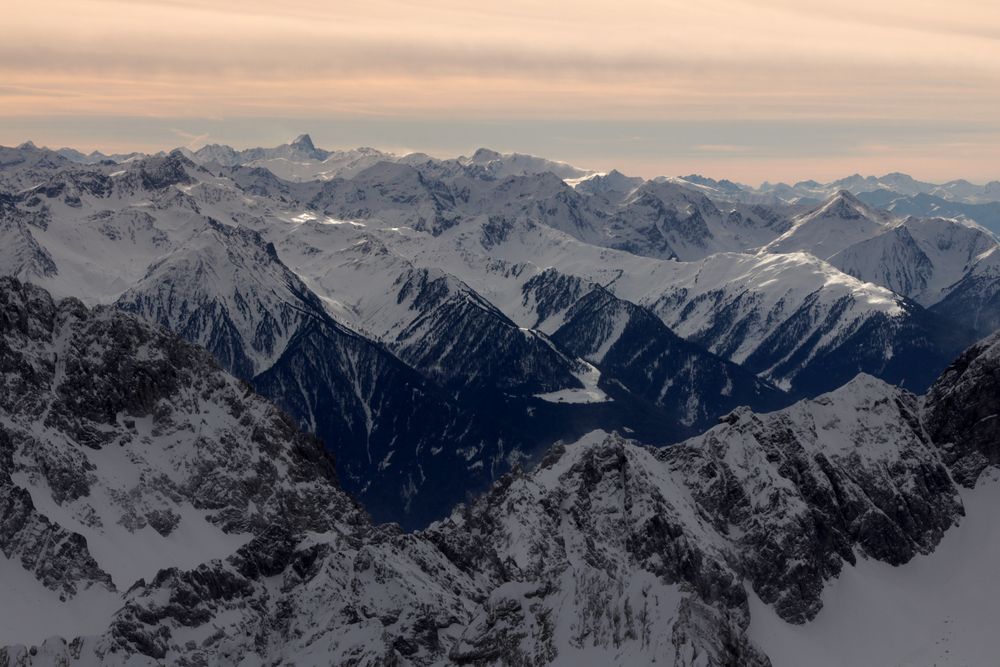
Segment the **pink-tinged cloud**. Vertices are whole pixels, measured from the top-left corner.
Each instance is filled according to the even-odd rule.
[[[11,3],[4,10],[4,37],[0,42],[0,118],[19,118],[142,117],[172,119],[235,118],[355,118],[420,120],[448,118],[467,121],[543,120],[602,121],[892,121],[954,125],[995,123],[1000,111],[1000,4],[992,0],[954,0],[945,5],[924,0],[844,0],[834,4],[809,0],[652,0],[471,3],[448,0],[359,2],[230,0],[43,0]],[[706,157],[752,159],[753,136],[743,141],[698,141]],[[893,145],[865,136],[858,144],[889,146],[889,151],[862,151],[870,157],[893,156]]]

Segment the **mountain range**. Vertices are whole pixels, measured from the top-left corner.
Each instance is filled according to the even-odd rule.
[[[997,596],[990,557],[1000,483],[996,412],[1000,399],[1000,338],[994,336],[968,349],[919,397],[863,373],[833,392],[763,415],[741,406],[700,436],[660,449],[599,430],[551,448],[533,469],[505,473],[488,491],[422,531],[404,533],[394,525],[377,525],[340,487],[333,460],[321,443],[219,366],[211,355],[168,331],[110,306],[89,309],[76,299],[54,300],[42,288],[0,278],[0,365],[5,375],[0,416],[0,482],[3,608],[0,663],[25,665],[286,664],[390,665],[549,664],[801,665],[884,664],[984,664],[993,635],[989,603]],[[918,607],[900,635],[893,610],[907,602]],[[839,650],[845,629],[853,629],[851,647]]]
[[[422,527],[512,467],[537,460],[553,442],[581,437],[594,429],[623,433],[647,444],[666,445],[694,435],[740,404],[766,410],[837,388],[861,372],[922,392],[956,353],[1000,323],[1000,274],[994,266],[997,240],[989,231],[965,219],[899,217],[840,189],[818,205],[748,203],[709,196],[714,187],[704,179],[641,179],[593,173],[544,159],[479,150],[472,157],[441,161],[421,154],[399,157],[369,149],[325,152],[304,135],[283,147],[237,151],[221,145],[149,156],[81,157],[28,145],[0,150],[0,233],[4,242],[0,270],[64,296],[116,307],[162,325],[210,351],[223,367],[281,406],[337,456],[343,485],[378,519]],[[290,163],[324,168],[323,176],[292,175],[275,166]]]
[[[908,584],[931,601],[942,592],[913,581],[935,579],[962,557],[956,539],[990,549],[989,501],[996,496],[1000,254],[987,212],[1000,201],[1000,185],[930,184],[900,174],[756,188],[702,177],[639,178],[479,148],[470,158],[318,149],[307,134],[284,146],[236,150],[227,145],[157,154],[87,155],[31,145],[0,149],[0,538],[6,597],[24,601],[24,615],[4,617],[0,664],[635,664],[666,656],[675,665],[897,664],[906,645],[864,599],[865,587],[907,605],[882,567],[917,573]],[[913,653],[915,664],[975,664],[990,632],[956,598],[946,612],[962,619],[971,638],[941,637]],[[824,652],[840,631],[865,632],[853,663]],[[987,576],[987,560],[962,561],[968,572]],[[940,618],[925,614],[927,632],[938,632]]]

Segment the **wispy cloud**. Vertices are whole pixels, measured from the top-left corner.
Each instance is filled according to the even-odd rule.
[[[1000,108],[1000,5],[993,0],[952,0],[943,12],[939,3],[926,0],[843,0],[834,6],[817,0],[620,0],[611,11],[606,2],[509,0],[503,3],[471,3],[455,0],[342,2],[238,0],[43,0],[6,6],[0,48],[0,140],[11,141],[1,127],[16,118],[51,118],[52,126],[83,117],[159,117],[200,136],[194,118],[236,118],[438,120],[503,123],[511,120],[615,122],[617,136],[641,136],[619,129],[626,122],[755,121],[949,123],[954,127],[994,121]],[[758,149],[754,136],[689,142],[687,153],[761,159],[782,143],[774,139]],[[893,145],[868,136],[852,143]]]

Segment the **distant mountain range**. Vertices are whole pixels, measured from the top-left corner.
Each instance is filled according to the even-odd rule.
[[[995,236],[966,218],[924,218],[882,209],[843,189],[817,203],[743,196],[745,186],[695,177],[643,181],[614,172],[599,175],[546,159],[479,150],[472,157],[441,161],[425,155],[394,156],[371,149],[326,152],[305,135],[282,147],[241,150],[216,145],[159,155],[89,156],[34,147],[0,148],[0,271],[90,304],[108,304],[171,329],[212,353],[221,365],[285,409],[335,454],[343,483],[380,520],[396,520],[408,527],[425,525],[514,466],[530,464],[555,441],[578,438],[595,429],[615,431],[649,444],[665,445],[696,434],[741,404],[767,410],[841,386],[861,371],[921,392],[963,347],[1000,326],[1000,277]],[[897,175],[876,182],[912,189],[925,186]],[[877,181],[849,178],[850,188]]]

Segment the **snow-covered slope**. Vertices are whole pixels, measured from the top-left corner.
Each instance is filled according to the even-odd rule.
[[[502,178],[510,176],[519,176],[550,173],[564,179],[579,179],[592,174],[593,172],[575,167],[567,163],[516,153],[504,154],[485,148],[480,148],[470,157],[458,157],[458,163],[478,166],[492,176]]]
[[[940,292],[940,286],[934,287],[936,267],[906,225],[901,225],[883,233],[845,248],[830,258],[830,263],[845,272],[857,278],[887,287],[898,294],[919,300],[928,292]]]
[[[821,259],[828,259],[845,248],[878,235],[896,224],[888,214],[869,207],[845,190],[825,202],[817,208],[794,219],[791,228],[765,247],[764,252],[808,252]]]
[[[635,293],[646,286],[626,276],[612,286],[617,293],[647,305],[678,333],[778,383],[809,393],[838,386],[860,371],[922,391],[955,353],[969,343],[971,335],[883,288],[859,281],[804,253],[764,255],[714,255],[701,262],[679,268],[665,288]]]
[[[742,402],[762,407],[776,404],[777,392],[760,380],[674,336],[659,322],[654,332],[644,327],[630,330],[629,342],[616,348],[624,363],[610,376],[597,380],[600,373],[578,358],[582,354],[570,329],[550,340],[570,309],[590,287],[582,279],[456,251],[436,261],[412,251],[431,247],[436,241],[412,230],[381,229],[370,222],[364,223],[328,219],[297,222],[277,244],[278,249],[336,313],[358,330],[378,337],[405,360],[451,390],[474,393],[480,411],[510,415],[532,438],[540,429],[548,440],[579,436],[581,428],[628,428],[636,437],[653,444],[673,441],[690,434]],[[634,381],[643,373],[638,356],[629,371],[623,360],[649,345],[663,353],[677,352],[656,374],[655,387],[643,381],[628,389],[620,383],[628,373]],[[532,400],[518,407],[510,398],[533,394],[556,406],[543,406]],[[587,308],[581,305],[572,330],[587,329]],[[481,293],[450,272],[471,276]],[[490,231],[486,243],[500,242],[500,235]],[[694,369],[695,360],[704,360],[710,368]],[[703,398],[724,390],[726,399]],[[605,404],[576,409],[580,402]],[[493,394],[493,400],[482,403],[482,394]],[[448,245],[448,232],[437,238]],[[608,402],[609,390],[619,398]],[[595,381],[607,391],[596,391]]]
[[[542,267],[606,288],[620,298],[652,310],[674,332],[781,385],[810,395],[833,388],[863,371],[922,391],[956,353],[971,341],[972,335],[884,288],[858,280],[807,253],[717,253],[695,262],[666,261],[598,247],[543,225],[514,221],[483,245],[484,234],[465,226],[443,233],[433,244],[402,233],[387,237],[395,250],[421,263],[444,262],[467,283],[488,282],[499,293],[506,277],[496,274],[476,278],[486,264],[468,259],[476,254],[504,260],[509,265],[523,265],[515,282],[523,289],[527,278],[543,274]],[[550,293],[549,302],[559,301]]]
[[[995,562],[991,557],[1000,547],[1000,533],[995,522],[995,509],[1000,499],[1000,482],[995,473],[974,490],[961,491],[966,515],[961,524],[949,530],[933,553],[917,556],[902,568],[874,560],[860,559],[855,567],[846,569],[823,592],[824,607],[812,622],[799,626],[785,623],[755,596],[750,597],[751,620],[749,636],[766,652],[774,667],[853,667],[857,665],[924,667],[961,667],[993,664],[997,648],[993,620],[1000,589],[994,576]]]
[[[42,586],[70,598],[85,592],[98,613],[110,614],[108,596],[127,590],[138,578],[152,578],[159,569],[174,566],[188,567],[227,555],[277,521],[300,529],[329,530],[362,514],[336,487],[331,464],[315,441],[298,433],[288,419],[263,400],[248,394],[246,386],[221,372],[208,354],[168,334],[108,308],[92,312],[73,299],[55,304],[43,290],[0,278],[3,382],[0,421],[2,435],[3,557],[26,568]],[[46,636],[44,626],[31,629],[33,642]],[[298,507],[294,516],[284,514],[290,503]],[[5,643],[19,638],[5,633]]]
[[[926,397],[923,420],[927,434],[938,445],[941,459],[949,466],[952,478],[966,487],[961,492],[965,516],[958,527],[950,529],[933,553],[916,557],[904,567],[893,568],[872,560],[863,560],[829,585],[823,593],[824,607],[811,623],[796,627],[781,622],[768,607],[751,597],[751,635],[768,653],[775,667],[789,667],[806,663],[823,667],[844,667],[857,664],[955,667],[992,664],[998,646],[992,621],[1000,588],[993,573],[1000,534],[995,512],[1000,493],[997,416],[1000,411],[1000,338],[993,336],[967,349],[936,381]]]
[[[607,228],[608,239],[605,245],[647,256],[679,259],[685,261],[700,259],[715,252],[746,250],[764,245],[783,232],[787,225],[786,220],[748,207],[726,206],[724,211],[702,193],[672,182],[656,182],[650,181],[635,189],[624,199],[621,207],[613,213]]]
[[[995,262],[991,257],[1000,245],[992,234],[977,225],[944,218],[911,218],[887,231],[846,248],[830,258],[830,263],[855,277],[887,287],[899,294],[913,299],[926,306],[931,306],[947,296],[957,283],[983,263]]]
[[[4,373],[0,406],[0,546],[4,596],[0,643],[22,645],[0,652],[0,663],[20,659],[24,665],[58,656],[87,664],[221,663],[244,656],[261,661],[288,659],[327,664],[387,664],[403,655],[420,662],[443,658],[456,624],[467,618],[477,589],[432,546],[389,529],[373,528],[364,513],[339,489],[331,460],[316,440],[297,431],[288,418],[217,367],[207,354],[166,332],[109,309],[90,311],[74,300],[54,304],[44,291],[5,278],[0,281],[0,363]],[[34,647],[51,635],[94,635],[73,643],[52,639],[40,652]]]
[[[278,242],[279,251],[322,297],[336,317],[386,343],[401,358],[446,388],[482,390],[492,388],[507,392],[532,394],[580,386],[575,376],[579,364],[557,350],[536,331],[520,327],[468,285],[441,268],[417,266],[389,248],[381,235],[367,232],[363,223],[327,219],[305,221],[292,227]]]
[[[211,218],[229,223],[254,208],[235,187],[218,179],[175,152],[168,155],[141,159],[122,165],[59,168],[46,173],[43,182],[8,198],[18,225],[3,228],[5,245],[16,244],[19,237],[43,249],[52,264],[45,271],[18,269],[17,263],[4,264],[4,273],[18,275],[42,285],[61,296],[74,296],[88,303],[109,303],[143,277],[151,265],[179,248],[187,239],[205,229]]]
[[[989,609],[989,562],[972,549],[991,546],[996,520],[986,501],[994,496],[1000,338],[989,339],[967,351],[941,377],[925,400],[864,374],[834,392],[764,415],[740,407],[707,432],[673,447],[654,450],[600,431],[552,450],[533,471],[509,473],[484,495],[419,534],[373,525],[338,486],[329,457],[279,412],[218,368],[207,354],[161,329],[109,308],[89,311],[77,301],[53,302],[44,291],[7,278],[0,280],[0,551],[4,593],[32,602],[0,627],[0,661],[27,666],[282,663],[365,665],[670,664],[685,667],[793,665],[815,651],[817,664],[957,664],[995,653],[995,638],[977,613]],[[903,627],[886,604],[933,602],[940,614],[919,606]],[[851,649],[830,653],[838,633],[855,627]],[[945,643],[906,646],[905,628]]]
[[[857,174],[827,183],[820,183],[816,181],[802,181],[793,185],[764,183],[759,189],[743,187],[749,192],[768,194],[786,199],[824,199],[841,190],[846,190],[856,195],[873,195],[909,198],[928,196],[945,201],[972,204],[1000,201],[1000,182],[994,180],[981,186],[961,179],[939,184],[920,181],[906,174],[896,172],[877,177]]]
[[[976,224],[952,219],[910,217],[892,230],[847,248],[830,259],[831,263],[854,276],[883,285],[904,296],[910,297],[935,312],[984,336],[994,332],[1000,325],[1000,244],[992,234]]]
[[[781,392],[737,365],[719,358],[674,334],[652,312],[618,298],[603,288],[595,287],[567,310],[564,323],[553,335],[553,340],[567,351],[593,364],[601,373],[600,387],[612,395],[625,388],[630,394],[622,400],[648,400],[663,412],[660,417],[677,423],[683,428],[700,430],[722,415],[741,405],[753,405],[761,408],[776,407],[786,399]]]
[[[567,178],[543,162],[485,154],[474,160],[438,160],[420,154],[393,160],[361,150],[372,159],[327,180],[289,181],[253,163],[254,159],[322,161],[337,157],[302,137],[284,147],[239,152],[215,146],[193,161],[180,152],[86,165],[35,147],[8,150],[10,166],[0,171],[1,270],[90,303],[117,303],[208,347],[227,369],[250,381],[328,443],[342,463],[346,484],[380,517],[394,516],[410,526],[420,522],[410,511],[443,514],[451,503],[545,445],[599,428],[627,433],[647,443],[669,443],[730,409],[729,401],[771,406],[757,383],[772,382],[799,395],[813,395],[839,385],[861,370],[920,391],[970,337],[959,324],[970,314],[981,332],[995,322],[989,261],[932,314],[891,292],[851,277],[804,252],[780,254],[758,251],[785,233],[840,222],[793,215],[793,207],[713,200],[706,195],[740,186],[695,177],[639,183],[620,174]],[[552,340],[575,304],[595,286],[603,286],[627,308],[644,307],[690,344],[744,367],[725,402],[709,401],[698,395],[715,381],[680,391],[685,365],[662,362],[663,376],[640,367],[671,333],[647,326],[615,349],[620,386],[593,363],[577,358],[575,335]]]
[[[36,147],[32,142],[28,141],[16,147],[0,146],[0,187],[10,192],[17,192],[36,185],[45,178],[48,173],[55,169],[60,169],[72,165],[71,161],[55,152]]]
[[[251,230],[209,221],[203,229],[194,234],[166,257],[152,265],[144,276],[115,301],[119,308],[165,326],[208,350],[233,374],[248,379],[269,368],[284,351],[290,339],[308,319],[325,317],[322,304],[278,259],[275,250]]]
[[[935,547],[962,515],[961,499],[935,449],[920,428],[918,400],[871,377],[861,376],[839,391],[767,416],[739,410],[705,435],[675,447],[651,451],[599,433],[555,451],[532,473],[508,477],[481,499],[428,532],[467,572],[494,587],[488,606],[464,632],[452,656],[487,661],[494,647],[503,646],[519,660],[561,664],[770,664],[748,633],[755,614],[777,619],[778,628],[807,622],[823,612],[824,587],[862,559],[900,565]]]

